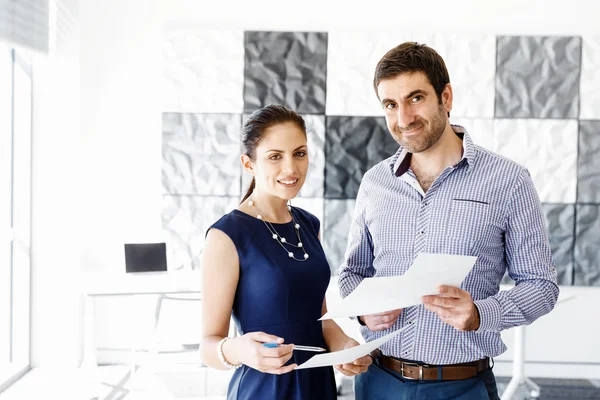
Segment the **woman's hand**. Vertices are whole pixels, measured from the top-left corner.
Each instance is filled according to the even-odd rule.
[[[275,374],[284,374],[293,370],[298,365],[294,363],[286,366],[283,365],[292,357],[294,345],[292,344],[281,345],[284,339],[279,337],[262,332],[252,332],[239,337],[228,340],[223,344],[223,353],[228,362],[235,364],[242,363],[259,371],[264,373]],[[275,343],[280,344],[280,347],[270,348],[263,346],[263,343]]]
[[[368,367],[372,364],[372,358],[368,355],[366,355],[353,361],[352,363],[348,363],[340,365],[336,365],[335,368],[342,373],[347,376],[354,376],[362,373],[367,371]],[[349,339],[347,343],[344,348],[345,349],[357,346],[360,344],[354,339]]]

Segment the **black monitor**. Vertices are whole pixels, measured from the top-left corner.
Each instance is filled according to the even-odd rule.
[[[128,273],[145,272],[162,272],[167,270],[166,243],[132,243],[130,244],[125,244],[125,256],[126,272]]]

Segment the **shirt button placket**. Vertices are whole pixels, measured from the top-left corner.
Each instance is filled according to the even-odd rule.
[[[428,192],[426,197],[422,199],[417,220],[417,232],[414,241],[414,258],[420,253],[426,251],[427,237],[427,229],[430,217],[430,207],[429,205],[431,192]],[[415,353],[417,326],[418,312],[420,307],[416,306],[408,307],[405,321],[416,321],[407,329],[403,335],[403,340],[402,353],[400,357],[414,360]]]

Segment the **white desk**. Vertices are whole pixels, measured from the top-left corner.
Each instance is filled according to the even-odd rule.
[[[119,273],[84,272],[80,274],[80,285],[82,294],[88,296],[100,296],[123,295],[169,293],[198,292],[201,290],[201,275],[199,270],[185,271],[138,273],[133,274]]]
[[[92,393],[89,399],[97,398],[96,394],[100,391],[97,375],[97,360],[95,344],[94,323],[95,309],[95,298],[110,296],[130,296],[160,294],[174,294],[201,293],[201,277],[199,269],[194,271],[179,272],[141,273],[137,274],[85,272],[80,274],[80,283],[81,293],[85,298],[84,307],[84,352],[81,367],[87,371],[89,386]]]

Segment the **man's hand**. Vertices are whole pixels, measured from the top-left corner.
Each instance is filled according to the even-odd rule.
[[[442,285],[439,288],[440,295],[435,295],[423,296],[422,300],[426,309],[436,313],[442,321],[452,326],[460,331],[468,331],[477,330],[480,325],[480,319],[478,310],[473,301],[469,292],[455,287]]]
[[[362,316],[359,317],[371,331],[379,331],[384,330],[389,328],[395,324],[402,310],[403,309],[398,309],[391,311],[377,314]]]
[[[368,355],[366,355],[357,359],[352,362],[340,365],[336,365],[335,368],[343,374],[347,376],[354,376],[366,372],[368,368],[372,362],[372,358]],[[360,345],[355,339],[350,339],[344,348],[346,349]]]

